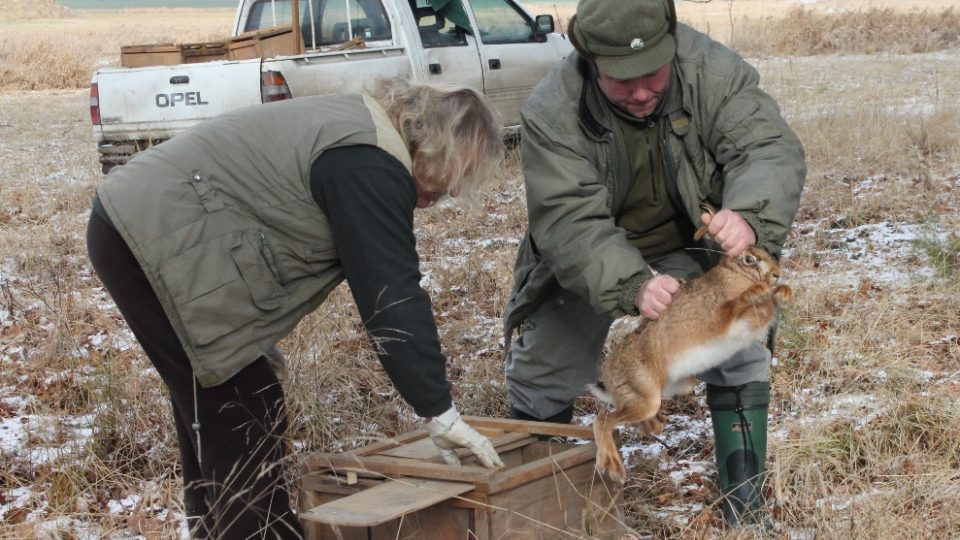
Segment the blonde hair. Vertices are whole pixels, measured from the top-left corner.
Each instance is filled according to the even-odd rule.
[[[399,77],[379,80],[372,95],[384,108],[411,153],[413,176],[422,189],[446,194],[454,192],[469,199],[477,194],[503,160],[504,147],[499,116],[484,95],[466,87],[444,86],[433,84],[411,83]]]

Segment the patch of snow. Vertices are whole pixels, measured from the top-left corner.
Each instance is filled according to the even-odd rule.
[[[7,502],[5,503],[0,503],[0,516],[4,515],[9,509],[28,506],[30,501],[34,496],[34,492],[33,488],[29,486],[23,487],[16,487],[8,490],[4,490],[4,496]]]
[[[713,469],[708,468],[704,462],[685,460],[678,460],[677,464],[681,466],[682,470],[674,470],[669,473],[669,477],[673,480],[676,485],[681,486],[689,475],[694,473],[705,474],[711,471]]]
[[[132,494],[120,499],[115,499],[108,501],[107,506],[110,513],[117,514],[125,514],[134,509],[140,501],[140,496],[136,494]]]
[[[815,540],[817,536],[815,529],[790,529],[786,531],[787,537],[791,540]]]
[[[923,257],[918,256],[915,246],[916,241],[931,236],[935,239],[942,238],[944,234],[930,231],[928,226],[920,224],[900,224],[887,221],[850,228],[837,227],[824,229],[822,221],[816,224],[798,227],[801,236],[824,235],[826,249],[815,252],[821,258],[821,267],[813,272],[796,274],[802,280],[822,284],[826,281],[841,282],[856,286],[863,278],[895,287],[915,285],[918,280],[933,278],[937,274]],[[842,274],[828,272],[835,262],[839,264],[839,259],[845,259],[844,264],[854,262],[858,271]],[[793,247],[784,250],[784,256],[788,258],[798,255]]]
[[[671,521],[680,526],[684,526],[688,524],[691,517],[703,511],[704,505],[699,503],[684,505],[669,505],[658,508],[654,515],[660,519],[667,521]]]

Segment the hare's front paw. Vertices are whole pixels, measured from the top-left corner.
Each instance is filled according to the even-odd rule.
[[[749,305],[758,305],[768,300],[771,296],[772,292],[770,286],[764,283],[754,283],[741,294],[742,301]]]
[[[787,305],[792,303],[792,296],[793,298],[792,289],[786,285],[778,285],[773,290],[773,296],[774,300],[778,306]]]

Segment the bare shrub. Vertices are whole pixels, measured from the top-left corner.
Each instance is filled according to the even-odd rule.
[[[929,52],[948,49],[960,45],[960,12],[952,8],[939,12],[923,11],[901,12],[889,8],[839,13],[824,13],[803,6],[794,8],[783,18],[745,19],[738,24],[730,45],[742,54],[749,56],[803,56],[829,54],[871,54],[884,53],[903,54]]]

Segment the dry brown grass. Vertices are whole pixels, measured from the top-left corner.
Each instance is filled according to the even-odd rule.
[[[797,296],[781,327],[773,384],[768,493],[784,538],[950,538],[960,527],[960,420],[956,403],[960,393],[960,315],[955,304],[960,291],[960,139],[958,134],[960,71],[954,51],[904,55],[863,55],[757,60],[765,88],[776,96],[807,148],[810,170],[802,207],[783,263]],[[0,314],[0,420],[25,416],[31,435],[18,448],[0,448],[0,505],[8,504],[0,529],[2,538],[81,537],[88,526],[104,536],[140,533],[150,538],[175,536],[178,524],[154,508],[179,510],[175,439],[162,386],[88,267],[83,238],[91,193],[102,179],[90,133],[85,91],[0,91]],[[526,220],[518,157],[514,152],[478,213],[447,206],[417,216],[418,242],[457,398],[465,413],[497,416],[507,413],[499,348],[501,317],[510,285],[513,257]],[[348,291],[343,286],[281,344],[291,361],[287,385],[292,421],[290,437],[298,451],[337,451],[410,429],[417,424],[372,357]],[[624,503],[630,528],[639,535],[661,538],[749,538],[750,533],[723,531],[717,516],[711,440],[707,431],[693,431],[656,458],[631,455]],[[163,26],[127,14],[102,21],[126,19],[146,34],[127,34],[105,49],[115,50],[120,42],[164,40]],[[701,396],[669,404],[674,419],[706,420]],[[875,240],[873,233],[917,231],[916,240],[893,246]],[[706,463],[705,471],[686,474],[680,484],[669,475],[686,463]],[[133,494],[142,498],[122,512],[111,511],[109,503]],[[72,19],[63,19],[62,35],[81,36]],[[591,413],[597,405],[584,399],[577,413]],[[626,431],[624,443],[651,442]],[[43,23],[45,35],[57,34],[57,25]]]
[[[0,13],[0,23],[11,21],[42,19],[56,19],[70,16],[72,11],[60,5],[54,0],[6,0]]]
[[[745,56],[808,56],[830,54],[922,53],[960,47],[960,12],[948,2],[915,3],[909,2],[880,7],[868,2],[836,2],[790,7],[773,0],[738,0],[731,2],[715,0],[708,2],[679,2],[677,9],[679,20],[729,45]],[[575,6],[560,6],[547,2],[526,2],[525,6],[534,14],[552,14],[558,31],[566,31],[570,19],[575,12]],[[921,4],[925,9],[913,7]]]
[[[960,12],[952,7],[942,11],[925,11],[898,12],[891,8],[877,9],[848,13],[823,13],[807,7],[797,6],[783,18],[746,18],[738,22],[730,46],[747,56],[805,56],[831,54],[875,54],[880,53],[903,54],[938,51],[960,46]]]
[[[234,10],[184,9],[127,10],[116,12],[84,11],[73,12],[55,20],[40,18],[0,22],[0,91],[81,88],[89,86],[92,74],[99,67],[119,65],[120,47],[124,45],[151,43],[198,42],[220,39],[229,35],[234,19]]]

